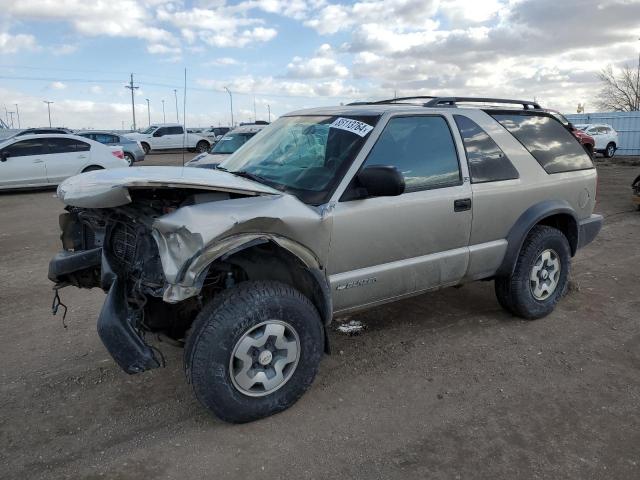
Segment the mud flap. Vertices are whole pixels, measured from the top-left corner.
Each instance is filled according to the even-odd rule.
[[[132,314],[127,304],[125,285],[121,279],[116,277],[111,285],[98,319],[97,328],[99,336],[108,351],[119,366],[128,374],[132,374],[159,367],[160,363],[157,359],[153,351],[143,340],[131,324]]]

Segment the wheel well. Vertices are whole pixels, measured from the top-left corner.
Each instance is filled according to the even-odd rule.
[[[207,279],[222,279],[226,282],[230,276],[236,282],[251,280],[269,280],[282,282],[295,288],[309,298],[317,309],[325,325],[330,322],[332,315],[332,308],[330,290],[324,274],[321,270],[307,267],[297,256],[271,241],[265,241],[221,257],[212,263],[207,270],[204,285],[208,285]],[[204,286],[202,294],[207,295]]]
[[[89,165],[82,170],[82,173],[98,170],[104,169],[105,168],[99,165]]]
[[[571,250],[571,254],[574,255],[577,249],[578,239],[578,226],[575,218],[568,214],[555,214],[544,218],[537,223],[537,225],[544,225],[556,228],[562,232],[568,240]]]

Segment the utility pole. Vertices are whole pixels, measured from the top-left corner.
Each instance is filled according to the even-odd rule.
[[[165,106],[165,100],[163,99],[161,100],[162,104],[163,118],[163,123],[166,123]]]
[[[148,125],[149,127],[151,123],[150,118],[150,101],[147,97],[146,99],[148,110]]]
[[[10,116],[10,124],[12,129],[14,128],[13,115],[16,112],[9,111],[11,112],[8,112]]]
[[[254,124],[257,120],[256,105],[256,103],[255,94],[253,97],[254,116]]]
[[[125,85],[125,89],[126,88],[131,90],[132,112],[133,118],[133,129],[135,132],[136,128],[135,105],[134,96],[134,91],[140,87],[138,86],[134,86],[133,77],[133,73],[131,73],[129,85]]]
[[[177,95],[177,89],[174,89],[174,93],[176,110],[176,123],[180,123],[179,120],[178,104]]]
[[[233,108],[232,93],[226,86],[224,88],[227,92],[229,94],[230,102],[231,122],[231,125],[232,129],[234,125]]]
[[[53,126],[52,125],[51,122],[51,118],[50,105],[54,103],[53,101],[45,101],[43,102],[47,104],[48,109],[49,127]]]
[[[270,110],[270,106],[271,105],[267,104],[268,112],[268,119],[269,123],[271,123],[271,119],[270,117],[271,115]]]
[[[19,112],[18,105],[17,103],[15,104],[16,110],[17,120],[18,124],[18,128],[21,128],[21,126]]]

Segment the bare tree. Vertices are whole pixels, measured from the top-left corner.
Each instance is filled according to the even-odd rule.
[[[640,110],[640,58],[636,69],[626,65],[618,72],[614,72],[613,68],[609,66],[601,71],[598,76],[602,84],[602,89],[597,103],[600,109],[604,110],[621,111],[636,111]]]

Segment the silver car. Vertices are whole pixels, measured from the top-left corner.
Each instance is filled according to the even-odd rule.
[[[121,146],[123,150],[125,158],[130,166],[137,162],[142,162],[145,158],[145,153],[139,142],[113,132],[105,131],[92,131],[79,131],[75,133],[77,135],[85,137],[106,145],[115,146]]]
[[[188,167],[207,168],[215,168],[246,143],[250,139],[263,129],[265,125],[255,125],[254,124],[241,126],[225,134],[217,143],[213,145],[209,151],[199,154],[184,165]]]
[[[161,332],[185,344],[185,372],[198,400],[219,417],[230,422],[248,422],[288,408],[310,387],[328,343],[327,329],[331,318],[433,290],[477,280],[494,280],[497,301],[509,312],[526,320],[548,316],[566,291],[572,255],[593,240],[602,226],[602,217],[594,214],[597,174],[590,158],[569,130],[535,102],[495,99],[420,97],[298,111],[281,117],[214,170],[173,167],[143,167],[132,171],[94,172],[67,180],[58,188],[58,196],[68,207],[60,220],[64,250],[51,260],[49,274],[57,289],[67,285],[101,288],[108,294],[98,320],[98,334],[117,363],[130,374],[161,366],[160,359],[141,334],[145,331]]]

